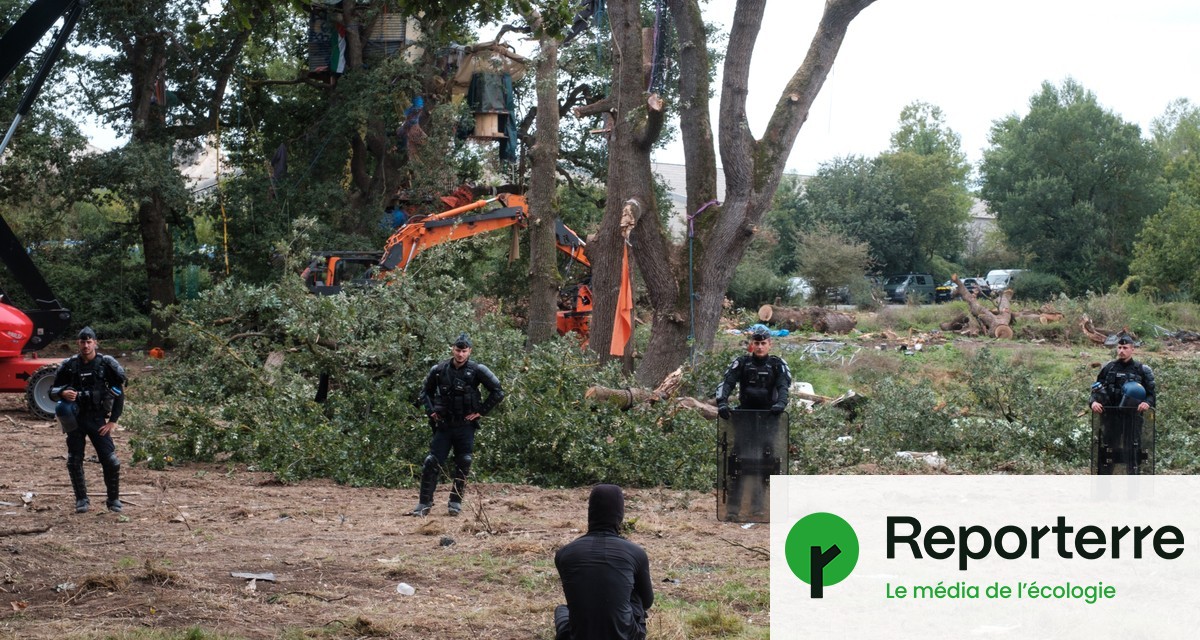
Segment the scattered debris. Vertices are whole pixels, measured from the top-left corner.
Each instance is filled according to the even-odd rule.
[[[444,547],[448,547],[457,543],[452,537],[448,536],[442,536],[439,542],[440,546]]]
[[[32,505],[33,499],[36,495],[32,492],[27,492],[22,495],[21,499],[24,504],[24,506],[29,507]]]
[[[77,587],[76,583],[70,582],[65,582],[59,584],[54,587],[54,591],[60,593],[71,591],[74,591]]]
[[[231,577],[241,578],[249,580],[261,580],[269,582],[275,582],[276,579],[273,573],[269,572],[261,573],[239,572],[231,572]]]
[[[946,459],[940,455],[937,451],[928,452],[901,451],[896,453],[896,457],[910,461],[920,461],[932,468],[941,470],[946,468]]]
[[[407,596],[413,596],[415,593],[415,588],[410,585],[406,583],[400,582],[396,588],[396,592],[402,595]]]

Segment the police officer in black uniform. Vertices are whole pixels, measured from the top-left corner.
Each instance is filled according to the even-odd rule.
[[[465,481],[471,467],[474,438],[480,419],[500,403],[504,396],[499,380],[488,367],[468,359],[473,345],[467,334],[463,333],[455,340],[452,350],[452,357],[433,366],[425,379],[420,399],[430,420],[433,433],[429,453],[424,461],[419,492],[419,502],[409,515],[426,516],[432,508],[434,493],[442,470],[445,466],[451,447],[454,451],[454,466],[453,486],[449,503],[449,515],[456,516],[461,513]],[[487,389],[488,397],[483,399],[479,389],[480,385]]]
[[[1118,445],[1123,451],[1129,443],[1116,443],[1116,439],[1126,436],[1137,435],[1140,443],[1140,434],[1124,434],[1124,427],[1127,422],[1139,432],[1143,423],[1140,415],[1128,416],[1132,411],[1142,414],[1156,405],[1156,385],[1152,368],[1134,359],[1135,342],[1131,336],[1122,334],[1118,340],[1117,357],[1102,368],[1092,388],[1090,409],[1097,414],[1104,414],[1101,446]],[[1099,473],[1111,473],[1111,467],[1100,466]],[[1133,455],[1139,455],[1139,451],[1129,451]],[[1133,390],[1137,395],[1131,395],[1128,390]],[[1118,461],[1126,464],[1130,461]]]
[[[91,440],[102,468],[107,494],[107,509],[118,514],[123,510],[119,496],[119,478],[120,462],[115,453],[115,445],[111,435],[123,410],[126,374],[115,358],[97,352],[96,333],[89,327],[84,327],[77,335],[79,353],[64,361],[57,370],[50,394],[51,399],[59,401],[56,411],[66,436],[68,452],[67,466],[76,500],[76,513],[87,512],[90,505],[83,467],[86,438]]]
[[[788,396],[791,379],[790,371],[785,361],[776,356],[769,355],[771,337],[768,328],[761,324],[751,326],[751,353],[737,357],[727,369],[723,379],[716,392],[716,399],[719,415],[726,420],[732,415],[727,401],[735,386],[739,389],[739,410],[767,410],[776,415],[783,413],[788,405]]]

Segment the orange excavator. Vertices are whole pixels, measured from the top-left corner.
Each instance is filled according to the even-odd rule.
[[[528,225],[528,208],[524,196],[518,193],[502,192],[486,198],[480,197],[470,187],[462,187],[441,200],[450,208],[438,213],[411,218],[390,236],[383,251],[336,251],[319,253],[301,274],[310,291],[321,296],[341,292],[345,283],[368,284],[377,281],[393,270],[405,271],[419,253],[438,245],[508,228],[521,229]],[[591,290],[585,282],[565,287],[560,293],[557,317],[557,328],[560,335],[575,331],[586,340],[592,307]],[[556,220],[556,247],[581,266],[590,268],[585,242],[560,220]],[[518,237],[513,233],[514,246]]]

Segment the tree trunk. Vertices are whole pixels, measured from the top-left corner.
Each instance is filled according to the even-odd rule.
[[[609,3],[614,55],[614,78],[610,98],[579,112],[596,113],[607,109],[612,111],[613,129],[609,136],[609,154],[606,210],[596,235],[589,243],[589,257],[593,265],[592,285],[593,305],[589,346],[604,359],[608,359],[621,279],[621,267],[625,242],[620,225],[622,211],[627,207],[633,207],[638,221],[630,236],[630,263],[636,265],[646,280],[659,277],[654,268],[653,257],[665,249],[651,176],[650,150],[662,129],[663,115],[661,100],[656,96],[645,97],[646,88],[642,81],[642,41],[639,3],[634,0],[618,0]],[[679,365],[677,361],[670,369],[661,372],[662,378]],[[626,354],[632,352],[633,340],[626,347]]]
[[[960,281],[957,274],[953,274],[950,279],[955,283],[959,296],[967,303],[973,317],[985,328],[988,335],[998,338],[1011,338],[1014,334],[1012,329],[1013,315],[1010,309],[1013,293],[1011,289],[1005,289],[998,298],[997,311],[993,312],[985,308],[977,301],[977,297],[968,290]]]
[[[151,313],[151,332],[148,343],[150,347],[162,347],[165,343],[169,325],[162,313],[164,308],[176,302],[173,268],[174,262],[172,238],[167,223],[167,209],[160,197],[153,197],[139,205],[138,218],[144,252],[149,298],[152,306]]]
[[[657,135],[654,107],[643,104],[641,23],[635,2],[620,0],[609,4],[614,50],[614,82],[608,106],[614,109],[614,131],[610,139],[609,204],[593,247],[595,309],[592,322],[592,347],[604,355],[608,352],[620,267],[620,240],[617,229],[622,205],[631,198],[641,199],[643,217],[634,233],[632,250],[654,311],[650,342],[636,373],[638,381],[651,387],[686,360],[691,348],[711,349],[718,328],[725,292],[762,216],[770,206],[791,147],[835,59],[850,21],[874,0],[827,0],[823,17],[804,60],[781,95],[762,141],[751,136],[745,115],[750,61],[765,5],[764,0],[738,0],[725,61],[720,112],[720,151],[726,177],[726,202],[716,205],[716,157],[708,114],[710,65],[701,12],[696,0],[667,0],[680,40],[680,122],[687,168],[688,210],[695,217],[688,241],[674,246],[658,220],[650,195],[649,145]]]
[[[532,166],[529,199],[529,235],[530,249],[529,308],[527,334],[527,345],[532,346],[552,339],[556,333],[557,295],[561,282],[556,266],[555,220],[556,212],[554,204],[557,186],[557,165],[559,142],[559,112],[557,78],[558,40],[544,35],[540,40],[540,54],[535,65],[537,102],[535,141],[529,154]]]

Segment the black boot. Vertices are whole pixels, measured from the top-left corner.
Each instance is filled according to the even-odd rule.
[[[471,468],[473,457],[470,453],[465,455],[456,455],[454,460],[455,464],[455,471],[453,481],[453,487],[450,498],[450,505],[459,505],[457,510],[461,512],[461,504],[465,490],[465,483]]]
[[[67,466],[73,490],[76,500],[75,509],[76,513],[83,513],[87,512],[90,506],[85,478],[81,460],[74,464],[69,460]]]
[[[424,462],[419,491],[419,501],[417,505],[409,514],[415,516],[424,516],[428,514],[432,506],[432,499],[437,485],[440,466],[434,456],[428,455]]]
[[[120,465],[111,465],[103,467],[104,477],[107,493],[107,498],[106,505],[109,511],[116,513],[121,513],[123,506],[119,498],[119,485]]]

